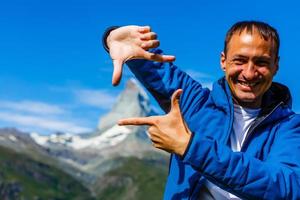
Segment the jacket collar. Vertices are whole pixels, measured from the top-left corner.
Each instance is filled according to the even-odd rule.
[[[262,101],[262,107],[261,105],[263,115],[267,114],[273,110],[278,104],[282,104],[290,108],[292,107],[292,100],[291,95],[289,89],[285,85],[275,82],[273,82],[271,86],[264,95]],[[226,80],[224,76],[217,81],[213,84],[213,88],[211,94],[213,99],[215,103],[218,107],[223,109],[228,112],[232,107],[233,104],[232,95],[230,88],[227,81]]]
[[[213,87],[211,93],[212,98],[217,107],[221,108],[223,110],[228,113],[232,108],[233,106],[233,102],[232,98],[231,91],[225,77],[223,77],[218,80],[219,81],[214,82]]]
[[[285,106],[291,108],[292,108],[292,98],[289,90],[285,85],[275,82],[274,81],[268,91],[264,94],[263,98],[262,103],[263,112],[266,113],[270,112],[270,110],[273,110],[277,105],[281,103]]]

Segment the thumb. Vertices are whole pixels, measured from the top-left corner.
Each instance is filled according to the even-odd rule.
[[[122,60],[113,60],[113,67],[114,65],[112,80],[112,84],[113,86],[117,86],[120,82],[122,76],[123,62]]]
[[[172,94],[171,103],[171,111],[169,112],[175,111],[179,111],[180,113],[180,104],[179,106],[180,97],[183,91],[182,89],[178,89]]]

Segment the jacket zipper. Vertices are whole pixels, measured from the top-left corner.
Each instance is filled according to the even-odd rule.
[[[283,102],[281,102],[278,104],[272,109],[272,111],[267,114],[268,115],[262,117],[257,120],[254,121],[253,125],[251,125],[248,132],[241,149],[241,152],[245,150],[245,146],[247,146],[247,142],[249,141],[250,136],[252,136],[254,132],[254,130],[266,120],[277,108],[283,104]]]
[[[225,141],[226,146],[228,144],[230,145],[231,143],[230,138],[231,132],[232,134],[232,130],[234,115],[234,108],[232,103],[232,106],[230,108],[230,119],[228,128]]]

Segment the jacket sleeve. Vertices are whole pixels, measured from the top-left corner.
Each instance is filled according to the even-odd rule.
[[[203,89],[200,83],[192,79],[189,75],[182,71],[176,66],[172,63],[166,63],[156,62],[144,60],[131,60],[126,62],[129,68],[135,76],[154,97],[160,105],[165,112],[168,112],[170,108],[170,100],[172,95],[175,90],[179,89],[183,89],[183,93],[180,100],[180,104],[181,110],[183,114],[195,104],[205,100],[208,96],[209,89]],[[162,51],[159,49],[155,49],[151,51],[158,54],[162,54]]]
[[[294,117],[294,119],[290,119],[289,122],[279,125],[273,144],[266,160],[260,160],[243,152],[234,152],[228,147],[219,143],[212,139],[202,137],[195,134],[193,139],[182,161],[187,163],[200,172],[209,180],[220,187],[244,199],[284,199],[293,200],[300,199],[300,161],[299,157],[300,153],[300,117]]]

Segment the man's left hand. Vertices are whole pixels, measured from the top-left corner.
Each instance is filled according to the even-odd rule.
[[[173,93],[171,101],[171,109],[169,113],[165,115],[161,116],[140,117],[123,119],[118,122],[119,125],[137,125],[135,126],[147,125],[149,126],[148,133],[149,131],[149,136],[153,143],[154,147],[164,150],[170,153],[175,153],[181,156],[183,155],[188,145],[191,135],[191,133],[186,124],[181,114],[179,103],[180,96],[182,93],[182,89],[178,89]]]

